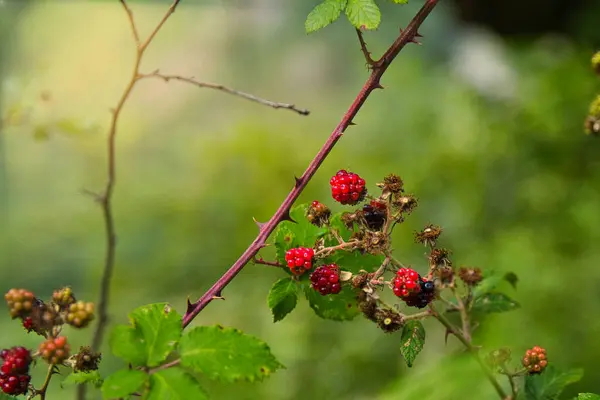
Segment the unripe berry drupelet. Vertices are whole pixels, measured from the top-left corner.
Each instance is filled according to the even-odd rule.
[[[332,196],[335,200],[344,205],[354,205],[363,200],[366,194],[365,181],[358,175],[344,170],[340,170],[330,180],[331,190]]]
[[[327,206],[320,202],[315,200],[310,205],[307,210],[307,219],[314,225],[320,227],[325,224],[328,223],[331,212]]]
[[[17,289],[13,288],[8,291],[4,296],[7,303],[9,307],[10,311],[11,318],[24,317],[28,315],[32,310],[35,297],[33,293],[24,289]]]
[[[341,290],[339,268],[335,263],[318,267],[310,276],[313,289],[317,290],[321,295],[338,294]]]
[[[50,364],[56,365],[61,364],[69,357],[70,347],[65,336],[59,336],[55,338],[50,338],[40,344],[39,348],[39,352],[42,358]]]
[[[77,328],[82,328],[87,326],[94,318],[94,304],[81,301],[77,301],[77,302],[69,305],[66,320],[67,323]]]
[[[529,374],[538,374],[542,372],[546,367],[548,363],[547,359],[546,350],[538,346],[534,346],[533,348],[526,351],[525,355],[522,360],[523,366],[528,370]]]
[[[300,247],[298,248],[294,248],[287,251],[285,257],[286,262],[291,271],[295,275],[301,275],[312,268],[312,261],[314,254],[314,250],[311,248]]]

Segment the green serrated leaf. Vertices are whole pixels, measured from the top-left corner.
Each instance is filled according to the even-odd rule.
[[[182,331],[182,318],[177,312],[165,303],[158,303],[140,307],[134,310],[130,315],[132,322],[143,338],[146,346],[147,361],[146,366],[153,367],[160,365],[174,349],[178,342]]]
[[[495,290],[502,281],[503,280],[503,276],[496,273],[491,270],[484,275],[484,279],[480,282],[477,285],[473,290],[473,298],[476,299],[490,292]]]
[[[291,278],[285,278],[275,282],[269,293],[267,301],[269,307],[272,311],[274,322],[280,321],[281,320],[294,309],[297,303],[297,283]]]
[[[566,386],[578,382],[583,376],[583,369],[575,369],[567,371],[560,371],[549,365],[540,375],[526,375],[525,380],[524,394],[527,400],[554,400],[558,398]]]
[[[503,279],[506,281],[515,289],[517,288],[518,278],[518,276],[513,272],[509,272],[505,274],[504,273]]]
[[[117,399],[126,397],[133,393],[138,392],[141,387],[148,381],[148,375],[144,372],[140,370],[131,369],[122,369],[108,376],[103,383],[101,388],[103,399]]]
[[[425,329],[419,320],[409,320],[403,328],[401,339],[402,342],[401,353],[405,360],[408,367],[412,367],[413,363],[417,356],[423,349],[426,335]]]
[[[349,240],[353,233],[353,230],[349,229],[342,220],[342,213],[334,213],[330,218],[330,227],[338,232],[344,241],[349,241]],[[334,237],[331,237],[329,245],[333,245],[338,243]]]
[[[97,388],[101,386],[103,382],[103,380],[97,370],[93,371],[85,372],[73,372],[66,376],[62,383],[62,384],[66,386],[84,384],[91,384]]]
[[[479,297],[473,302],[472,309],[474,313],[486,314],[491,313],[497,313],[511,311],[520,308],[520,304],[502,293],[488,293],[480,297]]]
[[[140,332],[130,326],[122,325],[117,325],[112,331],[109,340],[109,345],[113,354],[134,366],[145,366],[147,358],[145,341]]]
[[[362,28],[370,30],[377,29],[381,19],[381,12],[374,0],[348,0],[345,12],[352,25],[358,29]]]
[[[267,344],[255,337],[245,334],[237,329],[218,326],[202,326],[193,329],[182,337],[180,345],[180,353],[182,365],[205,375],[211,379],[229,382],[244,380],[250,381],[261,380],[284,366],[278,362],[272,354]]]
[[[591,393],[579,393],[577,398],[575,399],[578,400],[600,400],[600,395],[595,394]]]
[[[188,399],[201,400],[208,399],[208,396],[194,377],[187,373],[181,368],[174,367],[159,371],[150,376],[150,389],[145,400],[190,400]]]
[[[322,295],[315,290],[309,285],[305,285],[304,288],[305,295],[311,307],[317,316],[326,319],[338,321],[348,321],[353,319],[360,313],[357,306],[356,296],[353,290],[347,286],[343,288],[340,293],[333,295]]]
[[[358,251],[349,252],[345,251],[338,251],[332,256],[324,259],[323,263],[335,263],[343,270],[349,271],[353,273],[357,273],[361,270],[372,272],[376,271],[382,264],[385,258],[383,255],[362,254]]]
[[[12,396],[10,396],[2,392],[0,392],[0,400],[13,400],[16,398]]]
[[[399,4],[408,4],[408,0],[392,0],[394,3]]]
[[[285,254],[287,250],[297,247],[312,247],[319,238],[325,235],[328,230],[324,227],[319,228],[313,225],[306,219],[307,204],[303,204],[293,208],[290,212],[291,218],[297,222],[284,221],[279,224],[273,236],[273,240],[277,251],[277,261],[285,265]]]
[[[323,28],[338,19],[342,11],[345,9],[347,0],[326,0],[318,5],[309,13],[305,22],[305,29],[307,33],[311,33]]]

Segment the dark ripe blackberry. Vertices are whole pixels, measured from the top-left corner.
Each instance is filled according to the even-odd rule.
[[[435,290],[435,284],[431,281],[422,281],[421,286],[422,291],[425,293],[433,293]]]
[[[380,230],[383,226],[386,220],[386,215],[385,210],[383,210],[370,204],[367,204],[363,206],[362,214],[367,226],[371,230]]]

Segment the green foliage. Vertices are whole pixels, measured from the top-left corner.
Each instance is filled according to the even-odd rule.
[[[145,366],[154,367],[159,365],[163,362],[176,346],[182,331],[181,322],[181,316],[165,303],[159,303],[140,307],[136,309],[129,315],[131,322],[131,326],[119,325],[113,331],[109,343],[114,354],[135,366]]]
[[[425,329],[420,321],[416,320],[411,320],[406,323],[403,328],[401,337],[402,345],[400,351],[406,362],[408,367],[412,367],[413,363],[417,356],[423,349],[426,335]]]
[[[217,326],[210,327],[202,326],[188,331],[182,338],[179,350],[181,358],[181,364],[207,376],[207,378],[230,382],[241,380],[251,381],[260,380],[283,367],[271,353],[267,344],[252,336],[244,334],[236,329]]]
[[[373,30],[378,28],[381,20],[381,12],[375,0],[325,0],[314,8],[308,15],[305,22],[305,29],[307,33],[314,32],[325,27],[338,19],[342,11],[344,11],[349,21],[355,28],[360,29]],[[397,4],[407,4],[409,0],[392,0]]]
[[[75,372],[68,374],[62,382],[62,384],[66,386],[71,385],[87,384],[91,384],[98,388],[103,385],[103,380],[97,370],[93,371],[85,372]]]
[[[343,287],[342,291],[335,295],[322,295],[307,284],[304,288],[305,295],[310,306],[317,316],[326,319],[337,321],[348,321],[354,319],[359,313],[357,306],[355,293],[350,287]]]
[[[325,0],[324,2],[316,6],[309,14],[305,22],[305,27],[307,34],[318,30],[328,25],[338,19],[344,9],[345,9],[347,0]]]
[[[161,400],[165,399],[174,400],[181,400],[196,399],[200,400],[209,399],[206,393],[200,386],[195,378],[181,368],[175,367],[162,370],[155,373],[150,376],[150,389],[146,400]]]
[[[345,10],[346,15],[351,24],[358,29],[364,29],[373,30],[378,27],[381,19],[381,12],[374,0],[349,0]]]
[[[520,304],[502,293],[495,293],[488,293],[481,296],[477,297],[473,304],[472,309],[474,313],[484,314],[505,312],[514,310],[520,308]]]
[[[573,400],[600,400],[600,395],[595,394],[591,393],[579,393],[577,397]]]
[[[488,293],[495,291],[503,282],[508,282],[515,289],[518,281],[518,278],[516,274],[512,272],[501,274],[493,271],[485,272],[484,278],[473,290],[473,298],[476,299]]]
[[[267,301],[269,307],[272,311],[274,322],[280,321],[281,320],[294,309],[297,303],[297,293],[298,289],[296,281],[290,277],[278,280],[272,287],[269,293]]]
[[[138,392],[147,382],[149,378],[148,374],[141,370],[129,369],[122,369],[110,375],[104,382],[101,389],[102,393],[104,399],[110,399],[121,398],[129,396],[130,394]]]
[[[549,365],[542,374],[536,375],[526,375],[525,382],[524,392],[526,400],[553,400],[558,398],[566,386],[578,382],[583,376],[583,369],[575,369],[567,371],[560,371]]]

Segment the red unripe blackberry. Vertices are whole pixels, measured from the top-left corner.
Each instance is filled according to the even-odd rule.
[[[294,248],[287,251],[285,257],[286,262],[292,273],[296,275],[301,275],[308,270],[312,269],[312,261],[314,254],[314,250],[311,248],[300,247],[298,248]]]
[[[534,346],[533,348],[526,351],[525,355],[522,360],[523,366],[528,370],[529,374],[538,374],[542,372],[546,367],[548,363],[547,359],[546,350],[538,346]]]
[[[420,308],[424,308],[432,301],[435,296],[435,285],[430,281],[423,278],[415,271],[409,268],[400,268],[397,273],[396,278],[392,281],[393,285],[393,291],[395,295],[405,301],[408,306]]]
[[[341,290],[341,286],[339,282],[340,278],[339,273],[339,268],[335,263],[318,267],[310,276],[312,287],[322,295],[333,294],[338,294]]]
[[[54,364],[55,365],[63,363],[69,356],[70,348],[69,344],[67,342],[67,338],[63,336],[61,336],[54,338],[50,338],[40,344],[39,348],[39,352],[42,358],[50,364]]]
[[[348,205],[354,205],[363,200],[366,194],[365,181],[358,175],[341,169],[337,174],[330,179],[332,197],[341,204]]]
[[[31,378],[29,375],[25,374],[26,375],[0,375],[0,387],[3,392],[10,395],[15,395],[13,396],[24,394],[27,392],[29,383]]]
[[[12,347],[14,348],[2,350],[0,356],[3,360],[3,364],[0,368],[0,372],[5,375],[25,374],[28,373],[32,358],[29,350],[23,347]]]
[[[31,317],[27,317],[23,319],[22,324],[25,329],[29,332],[32,330],[33,330],[33,321]]]

